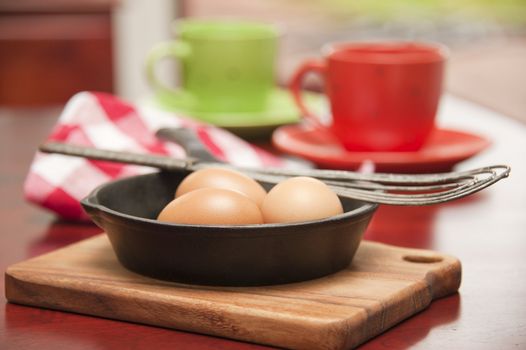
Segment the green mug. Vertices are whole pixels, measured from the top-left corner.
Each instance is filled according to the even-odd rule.
[[[279,31],[271,25],[247,22],[225,21],[182,20],[174,22],[173,29],[177,36],[176,40],[158,44],[149,53],[146,66],[148,80],[155,91],[156,97],[161,104],[188,112],[209,112],[213,113],[244,112],[256,112],[264,109],[269,96],[275,88],[274,74]],[[173,88],[163,83],[155,74],[155,67],[159,60],[167,57],[174,58],[180,61],[181,87]]]

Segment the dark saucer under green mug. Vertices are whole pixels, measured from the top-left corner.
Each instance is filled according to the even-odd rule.
[[[239,136],[250,139],[269,137],[274,129],[282,125],[296,123],[300,121],[300,113],[288,91],[280,88],[275,88],[269,95],[264,108],[260,111],[248,112],[209,112],[190,110],[178,104],[178,100],[166,98],[164,99],[158,94],[143,99],[142,103],[147,106],[156,108],[167,111],[176,113],[202,121],[228,130]],[[306,93],[306,101],[312,108],[321,114],[327,111],[327,103],[326,99],[323,95],[312,93]]]

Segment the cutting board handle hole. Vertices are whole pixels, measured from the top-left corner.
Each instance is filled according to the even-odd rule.
[[[403,260],[414,263],[435,263],[443,261],[443,257],[437,256],[433,256],[413,255],[405,255],[404,257],[403,255]]]

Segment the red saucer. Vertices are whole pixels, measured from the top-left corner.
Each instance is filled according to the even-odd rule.
[[[449,171],[457,163],[471,157],[485,149],[490,145],[490,141],[479,136],[459,131],[444,129],[435,129],[427,142],[422,149],[414,152],[353,152],[345,150],[330,133],[312,129],[309,125],[300,124],[281,126],[273,133],[272,140],[274,145],[281,151],[308,159],[323,168],[342,169],[356,169],[365,161],[373,161],[376,172],[423,173]]]

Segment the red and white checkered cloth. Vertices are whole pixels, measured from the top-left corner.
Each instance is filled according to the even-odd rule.
[[[177,158],[185,158],[185,151],[177,144],[160,140],[155,137],[155,132],[162,127],[187,127],[195,130],[204,144],[217,158],[236,165],[251,166],[285,166],[288,162],[246,142],[225,130],[207,125],[166,112],[151,108],[134,106],[112,95],[103,93],[81,92],[70,99],[47,140],[112,150],[167,155]],[[113,179],[155,171],[153,168],[131,165],[127,165],[54,154],[45,154],[37,152],[24,185],[24,194],[29,201],[54,212],[63,218],[75,220],[88,220],[87,216],[78,202],[97,186]]]

